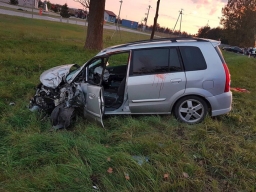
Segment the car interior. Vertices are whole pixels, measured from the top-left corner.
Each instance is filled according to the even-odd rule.
[[[106,62],[105,58],[99,59],[95,61],[92,65],[89,66],[88,77],[88,82],[94,84],[100,85],[103,87],[104,93],[105,110],[111,111],[116,109],[120,107],[121,106],[123,102],[125,89],[127,69],[127,64],[129,60],[129,53],[125,52],[127,53],[123,53],[115,54],[110,56]],[[103,72],[103,63],[106,63],[106,66]]]

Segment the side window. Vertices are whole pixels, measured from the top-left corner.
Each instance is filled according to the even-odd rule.
[[[114,54],[109,56],[108,61],[109,66],[114,66],[127,65],[127,64],[129,60],[129,52],[122,52],[124,53],[120,53]]]
[[[170,65],[169,67],[171,72],[182,71],[181,65],[180,62],[180,57],[179,59],[178,53],[176,48],[170,48]]]
[[[115,82],[116,83],[121,81],[126,77],[127,73],[127,67],[129,62],[130,52],[124,52],[120,53],[115,53],[109,56],[106,68],[106,70],[109,74],[109,78],[105,78],[105,82],[107,82],[110,84]]]
[[[133,75],[150,74],[160,73],[164,73],[169,71],[169,49],[167,48],[156,48],[154,49],[150,49],[136,50],[133,52],[133,56],[132,63],[133,63],[131,71]]]
[[[205,60],[201,51],[198,47],[188,47],[184,46],[186,47],[180,47],[180,49],[182,57],[184,64],[185,70],[188,71],[203,70],[207,68],[207,66]]]

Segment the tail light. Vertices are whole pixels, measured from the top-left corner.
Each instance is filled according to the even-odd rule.
[[[231,80],[229,71],[228,67],[226,63],[223,64],[223,65],[225,73],[225,75],[226,79],[224,92],[229,92],[230,90],[230,86]]]

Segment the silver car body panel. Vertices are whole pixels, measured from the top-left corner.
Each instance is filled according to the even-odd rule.
[[[43,85],[50,88],[57,88],[62,81],[70,71],[70,68],[76,64],[66,64],[68,65],[63,65],[55,67],[52,68],[43,72],[40,77],[40,80]]]
[[[104,109],[103,91],[101,87],[94,85],[87,84],[86,104],[85,107],[84,111],[84,115],[86,118],[94,120],[101,123],[102,126],[104,127],[102,118]]]
[[[199,47],[204,57],[207,64],[207,69],[203,70],[193,71],[186,72],[186,76],[188,80],[186,89],[187,88],[192,88],[190,87],[200,88],[204,89],[205,88],[213,95],[218,95],[224,92],[225,86],[225,81],[226,79],[223,64],[215,49],[212,45],[208,43],[207,45],[206,43],[199,46]],[[213,83],[213,86],[206,86],[207,83]]]
[[[128,91],[129,107],[132,113],[142,113],[169,112],[170,105],[173,101],[173,95],[177,95],[174,97],[180,97],[185,91],[186,81],[185,72],[177,72],[175,73],[170,73],[150,75],[136,76],[129,77],[127,85],[128,87]]]
[[[212,107],[211,115],[213,116],[222,115],[220,114],[225,114],[231,111],[231,105],[230,105],[232,102],[232,93],[231,91],[229,92],[223,93],[219,95],[217,95],[210,97],[205,98],[208,100]]]
[[[149,102],[159,102],[164,101],[167,99],[165,98],[160,98],[158,99],[150,99],[136,100],[132,100],[132,103],[136,103]]]

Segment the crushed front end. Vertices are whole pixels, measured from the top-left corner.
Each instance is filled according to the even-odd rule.
[[[80,71],[78,67],[72,71],[71,68],[76,64],[69,64],[71,65],[66,65],[55,67],[46,71],[41,74],[40,79],[41,83],[36,87],[36,92],[34,96],[30,101],[29,108],[32,111],[42,111],[50,115],[51,122],[53,126],[53,128],[57,129],[62,128],[67,128],[70,124],[75,115],[75,112],[80,110],[84,108],[85,102],[86,84],[82,81],[75,82],[69,83],[66,80],[68,74],[76,74]]]

